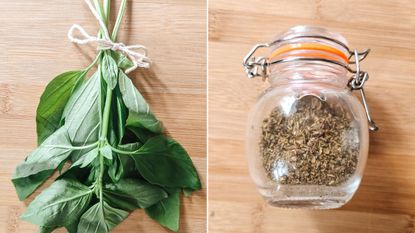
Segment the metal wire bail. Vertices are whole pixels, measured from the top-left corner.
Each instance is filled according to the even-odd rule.
[[[379,129],[378,127],[371,116],[371,115],[365,93],[364,89],[364,85],[365,83],[369,78],[369,76],[367,72],[363,71],[360,70],[360,61],[364,59],[366,57],[370,50],[368,49],[365,54],[360,57],[359,58],[360,55],[356,49],[353,53],[355,58],[354,64],[356,65],[356,70],[354,74],[350,79],[348,84],[351,90],[351,91],[358,90],[360,91],[361,96],[368,122],[370,131],[376,131]]]
[[[268,63],[268,59],[265,57],[257,57],[253,56],[258,49],[261,48],[269,47],[269,45],[267,44],[256,44],[244,58],[243,61],[243,65],[245,69],[246,74],[250,79],[259,76],[263,78],[264,79],[266,79],[268,75],[268,68],[267,70]]]

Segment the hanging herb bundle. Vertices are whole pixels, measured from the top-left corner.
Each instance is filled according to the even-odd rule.
[[[80,44],[97,43],[100,51],[92,64],[83,70],[66,72],[53,79],[47,86],[41,97],[36,116],[38,140],[39,146],[17,167],[12,180],[20,199],[24,200],[57,170],[61,173],[54,182],[32,201],[21,218],[39,226],[42,233],[47,233],[64,226],[70,233],[99,233],[108,232],[121,222],[135,209],[143,208],[147,214],[162,225],[174,231],[178,231],[181,190],[187,194],[202,187],[193,163],[184,148],[177,142],[163,134],[163,128],[160,121],[154,116],[145,100],[126,74],[137,67],[148,67],[150,61],[143,52],[132,51],[136,49],[143,51],[144,46],[128,46],[114,42],[126,7],[126,0],[122,0],[116,21],[110,37],[107,29],[110,16],[110,0],[104,0],[102,4],[97,0],[86,2],[100,24],[100,32],[98,37],[91,37],[78,25],[73,26],[68,35],[72,41]],[[85,39],[74,38],[72,34],[77,28]],[[96,65],[97,71],[88,79],[88,72]],[[69,168],[63,170],[66,163],[70,164]]]

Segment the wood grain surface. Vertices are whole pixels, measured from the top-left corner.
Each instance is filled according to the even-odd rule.
[[[92,46],[77,46],[68,42],[66,35],[70,26],[75,23],[82,25],[90,34],[95,35],[99,26],[83,1],[46,0],[34,1],[2,1],[0,7],[0,92],[0,233],[32,233],[37,232],[36,226],[23,221],[18,218],[29,202],[19,202],[10,179],[16,165],[20,163],[36,145],[35,120],[35,113],[39,98],[46,84],[55,76],[63,71],[79,69],[87,66],[96,52]],[[204,187],[206,186],[206,30],[206,2],[186,0],[155,0],[133,1],[129,0],[126,15],[120,28],[119,41],[129,44],[139,43],[146,46],[153,61],[151,69],[135,71],[131,77],[137,87],[143,94],[156,114],[163,122],[169,134],[183,144],[191,156],[197,168]],[[197,233],[206,231],[206,189],[194,193],[191,198],[183,198],[180,232]],[[143,210],[137,210],[112,232],[169,232],[144,214]],[[55,232],[66,232],[64,229]]]
[[[348,1],[330,0],[280,0],[276,1],[262,0],[255,1],[239,0],[209,0],[209,7],[209,137],[209,218],[209,232],[214,233],[236,232],[241,233],[263,232],[286,233],[414,233],[415,197],[415,52],[413,41],[415,37],[415,6],[412,1],[352,0]],[[352,48],[363,49],[369,47],[373,50],[362,65],[370,74],[370,79],[366,86],[367,95],[374,118],[380,127],[380,131],[370,134],[370,153],[362,184],[353,199],[341,209],[322,211],[281,209],[269,206],[262,200],[249,176],[245,159],[244,140],[247,115],[256,98],[268,85],[259,79],[248,80],[245,75],[241,63],[244,56],[255,44],[269,41],[277,34],[293,26],[302,24],[325,26],[341,33],[347,38]]]

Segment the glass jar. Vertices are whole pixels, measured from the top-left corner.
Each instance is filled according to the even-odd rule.
[[[247,133],[247,157],[250,173],[260,193],[269,204],[276,206],[294,208],[315,208],[324,209],[340,207],[351,199],[360,184],[368,153],[369,142],[368,129],[378,130],[370,116],[363,87],[368,78],[368,74],[360,69],[360,62],[367,56],[369,49],[363,52],[351,51],[345,38],[339,34],[323,28],[307,26],[296,26],[281,35],[271,43],[256,45],[244,59],[244,67],[249,78],[260,76],[269,81],[271,86],[260,95],[250,114]],[[258,48],[270,48],[267,56],[253,57]],[[352,90],[360,90],[363,104],[352,94]],[[348,77],[351,72],[352,78]]]

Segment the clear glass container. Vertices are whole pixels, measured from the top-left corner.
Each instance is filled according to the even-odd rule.
[[[297,26],[287,31],[270,44],[257,46],[244,61],[248,73],[253,70],[253,76],[262,76],[268,80],[271,86],[260,95],[250,114],[247,132],[247,157],[250,173],[260,193],[269,204],[280,207],[328,209],[340,207],[351,199],[360,184],[368,154],[369,137],[368,132],[370,116],[365,101],[364,105],[352,94],[351,81],[349,72],[357,73],[350,66],[353,55],[357,56],[357,64],[368,54],[359,53],[353,54],[348,48],[347,41],[339,34],[322,28],[306,26]],[[247,62],[255,50],[262,47],[269,47],[269,55],[265,57],[253,58],[251,63]],[[358,78],[364,77],[358,66]]]

